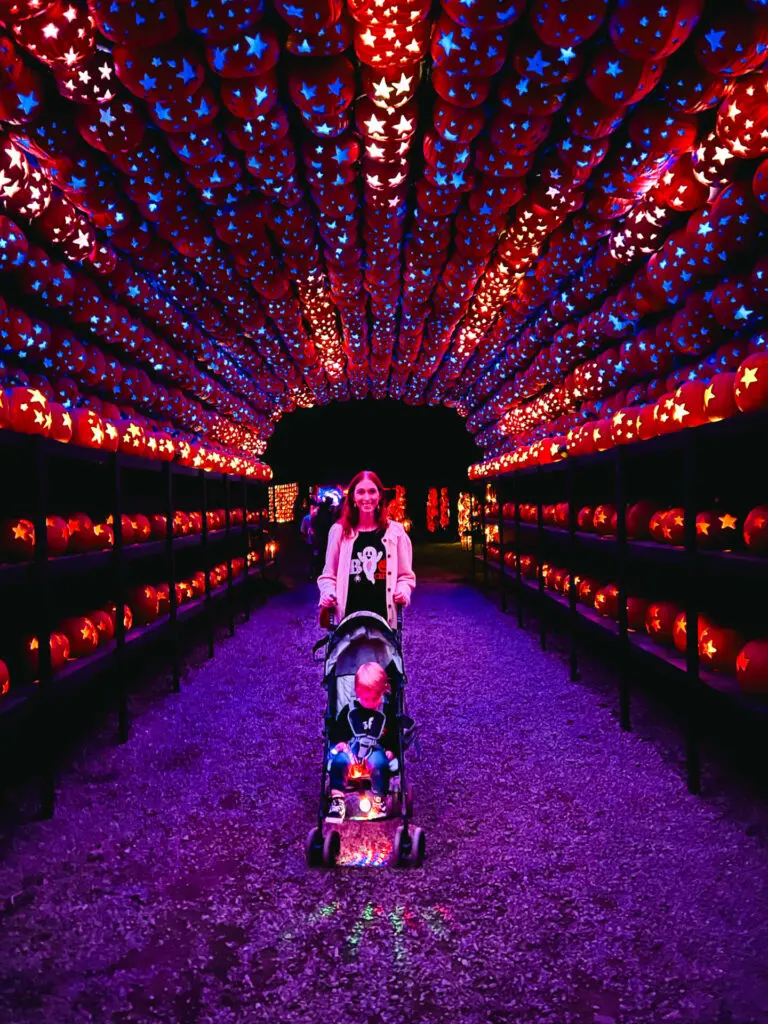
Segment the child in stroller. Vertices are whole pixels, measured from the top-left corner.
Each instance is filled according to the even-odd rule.
[[[361,806],[370,806],[371,816],[385,815],[390,772],[398,769],[395,750],[389,748],[397,746],[397,730],[394,704],[388,699],[389,683],[387,672],[377,662],[365,662],[357,670],[354,680],[355,699],[345,707],[333,725],[330,738],[332,745],[330,767],[331,804],[326,820],[332,822],[342,822],[345,816],[344,790],[351,780],[370,779],[371,799]]]

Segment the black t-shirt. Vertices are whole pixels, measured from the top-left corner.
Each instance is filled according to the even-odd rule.
[[[369,611],[379,614],[382,618],[387,619],[386,593],[386,551],[383,541],[383,530],[377,529],[369,531],[360,531],[354,542],[350,566],[346,614],[361,611]]]
[[[345,707],[332,726],[330,732],[330,740],[334,745],[343,741],[353,744],[355,750],[377,746],[391,750],[396,756],[399,752],[398,747],[396,713],[394,702],[386,695],[380,709],[369,709],[362,706],[357,699]]]

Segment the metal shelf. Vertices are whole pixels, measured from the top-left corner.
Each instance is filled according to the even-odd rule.
[[[590,455],[568,458],[556,464],[514,471],[474,484],[477,489],[493,483],[499,510],[491,518],[482,499],[478,517],[484,534],[474,542],[472,574],[476,580],[478,560],[482,565],[482,584],[487,591],[488,572],[501,569],[488,565],[485,529],[490,526],[498,527],[498,547],[502,558],[514,535],[539,562],[550,560],[575,573],[585,570],[592,558],[611,563],[610,576],[619,589],[619,625],[586,615],[583,607],[523,579],[516,589],[518,623],[523,624],[522,594],[537,592],[540,610],[538,627],[542,650],[546,647],[548,623],[545,609],[558,605],[569,610],[571,679],[578,678],[578,627],[588,622],[619,643],[619,695],[621,728],[631,729],[629,660],[636,655],[651,657],[682,675],[685,696],[686,772],[689,791],[699,793],[701,768],[700,703],[705,690],[715,690],[752,712],[764,715],[767,701],[741,693],[737,681],[700,669],[696,633],[691,636],[684,656],[673,655],[628,629],[626,600],[631,582],[636,581],[642,592],[648,585],[646,568],[651,567],[659,580],[658,596],[673,592],[691,622],[722,600],[723,583],[741,592],[765,595],[768,582],[768,558],[739,551],[708,550],[697,547],[696,522],[700,495],[710,491],[711,458],[724,459],[728,442],[742,436],[768,436],[768,410]],[[577,530],[577,495],[598,492],[620,510],[627,508],[626,494],[643,486],[658,472],[662,483],[674,487],[676,504],[684,509],[684,542],[681,547],[628,539],[623,515],[619,516],[615,537]],[[543,523],[543,505],[566,500],[569,510],[568,529]],[[536,504],[537,522],[519,522],[519,508],[522,503]],[[520,578],[506,569],[500,576],[501,608],[506,609],[508,580]],[[503,518],[503,508],[509,501],[518,507],[516,520]],[[599,465],[600,475],[580,472]],[[665,460],[658,469],[655,460],[663,454]]]
[[[710,672],[699,668],[699,678],[704,685],[735,700],[742,706],[761,715],[768,715],[768,697],[763,701],[752,698],[742,692],[735,677]],[[630,646],[684,675],[687,670],[686,659],[675,650],[663,647],[656,643],[648,635],[628,629],[628,639]],[[613,638],[619,638],[619,624],[614,620],[603,616],[587,606],[577,603],[575,610],[580,619]],[[566,611],[570,611],[570,599],[545,587],[543,594],[548,601]],[[517,575],[507,567],[488,559],[488,568],[515,581]],[[532,594],[539,594],[538,584],[526,579],[521,579],[522,587]],[[483,556],[474,556],[481,561]]]
[[[55,698],[77,688],[108,669],[117,657],[117,640],[111,640],[87,657],[68,661],[59,671],[52,675],[50,686],[50,696]],[[132,628],[125,636],[125,654],[133,654],[162,638],[169,632],[172,626],[170,614],[165,614],[146,626]],[[25,684],[15,688],[5,697],[0,699],[0,719],[16,718],[30,706],[40,694],[39,685]],[[202,596],[177,607],[176,622],[185,622],[204,614],[206,610],[206,597]],[[240,589],[247,582],[261,577],[259,570],[249,570],[248,574],[233,578],[232,589]],[[210,590],[211,602],[218,602],[227,597],[229,589],[227,583]]]
[[[169,584],[170,614],[152,626],[125,633],[122,616],[118,615],[114,643],[94,653],[93,658],[69,664],[53,676],[48,645],[43,642],[39,652],[39,687],[20,687],[17,680],[12,681],[12,692],[0,701],[0,724],[4,729],[22,713],[35,716],[31,741],[36,744],[42,817],[53,814],[55,791],[54,737],[56,726],[52,698],[110,666],[108,685],[114,696],[120,741],[128,738],[127,668],[130,653],[161,635],[171,663],[174,692],[180,688],[179,623],[203,613],[210,657],[214,654],[213,603],[225,595],[230,636],[236,631],[234,593],[242,584],[232,577],[231,566],[226,584],[212,592],[208,574],[214,560],[246,559],[252,547],[260,556],[258,568],[248,576],[263,576],[266,538],[263,523],[232,524],[231,511],[241,507],[247,520],[248,511],[265,505],[267,482],[163,462],[58,443],[44,437],[0,431],[0,459],[21,455],[25,468],[24,514],[34,523],[36,542],[33,561],[0,565],[0,594],[10,601],[21,585],[36,597],[28,630],[41,638],[49,635],[53,628],[54,600],[62,595],[52,583],[77,578],[86,581],[93,575],[109,573],[109,591],[118,608],[125,602],[129,565],[162,559],[162,579]],[[162,512],[168,523],[165,538],[125,546],[118,534],[111,549],[48,558],[46,516],[52,511],[49,491],[56,479],[54,469],[75,462],[96,469],[92,499],[119,523],[129,494]],[[186,549],[200,552],[200,566],[206,573],[206,596],[198,601],[176,607],[177,556]],[[203,513],[203,531],[197,535],[173,536],[173,519],[178,506],[184,507],[196,490],[196,505]],[[206,513],[212,506],[225,509],[227,528],[208,531]],[[250,617],[250,601],[246,587],[243,601],[246,618]],[[209,501],[211,487],[217,490],[215,502]]]
[[[768,581],[768,556],[764,557],[731,550],[726,551],[697,548],[698,565],[708,574],[720,576],[724,574],[744,580],[760,578]],[[641,562],[651,562],[679,569],[686,565],[687,553],[684,546],[663,544],[650,540],[626,540],[626,552],[630,559]],[[574,540],[580,549],[607,552],[617,556],[618,540],[615,535],[604,535],[583,531],[575,531]],[[564,546],[570,543],[569,530],[544,524],[541,529],[543,536],[548,540]],[[521,535],[527,532],[530,536],[539,532],[537,524],[521,522],[519,528]],[[504,530],[516,531],[515,521],[504,519],[501,523]]]

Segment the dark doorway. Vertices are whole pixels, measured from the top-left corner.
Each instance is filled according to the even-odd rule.
[[[482,456],[466,428],[464,420],[453,410],[442,407],[409,406],[399,402],[367,399],[296,411],[283,417],[278,423],[264,457],[273,470],[277,481],[346,481],[361,468],[373,468],[387,485],[419,481],[425,484],[460,486],[467,481],[467,467]]]

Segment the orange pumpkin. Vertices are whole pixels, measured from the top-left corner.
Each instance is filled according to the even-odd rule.
[[[768,639],[751,640],[742,648],[737,657],[735,662],[737,680],[742,691],[749,694],[768,694]]]
[[[69,529],[67,523],[63,518],[56,516],[49,516],[46,518],[47,530],[47,547],[49,557],[58,557],[65,554],[68,548],[69,540]]]
[[[738,654],[745,645],[745,638],[737,630],[711,625],[702,632],[699,642],[699,654],[702,664],[718,673],[735,674]]]
[[[75,658],[87,657],[95,651],[99,644],[99,633],[94,623],[88,618],[84,616],[65,618],[60,624],[60,631],[66,636],[70,646],[70,657]]]
[[[114,637],[114,631],[113,618],[105,611],[100,609],[88,613],[87,618],[92,621],[97,631],[100,645],[110,642]]]
[[[139,625],[147,625],[154,621],[159,615],[159,600],[157,590],[149,584],[141,587],[132,587],[128,593],[128,600],[133,612],[134,621]]]
[[[56,672],[63,666],[70,654],[70,647],[68,637],[59,631],[53,631],[49,637],[50,656],[52,672]],[[25,637],[22,642],[24,659],[25,664],[34,681],[38,682],[39,664],[39,641],[36,635]]]
[[[103,422],[96,412],[90,409],[79,408],[74,410],[71,415],[72,423],[72,442],[78,445],[95,449],[103,448],[105,434]]]
[[[112,625],[113,634],[116,630],[117,607],[114,601],[110,601],[105,605],[103,609],[110,617]],[[127,632],[133,627],[133,616],[132,611],[129,605],[125,604],[123,620],[125,631]]]
[[[62,405],[55,402],[50,402],[49,407],[52,422],[51,425],[50,436],[55,440],[61,443],[67,443],[72,440],[73,430],[72,418],[70,412]]]
[[[679,607],[671,602],[662,601],[652,603],[648,609],[646,617],[646,629],[652,638],[662,644],[673,644],[673,633],[675,621],[680,613]]]
[[[152,540],[165,540],[167,535],[167,517],[161,514],[152,514],[149,518]]]
[[[601,615],[616,620],[618,617],[618,607],[619,589],[617,585],[612,583],[604,586],[597,591],[594,598],[594,607]]]
[[[151,539],[151,527],[149,519],[145,516],[141,514],[137,514],[132,517],[134,536],[134,543],[145,543]]]
[[[52,419],[47,398],[38,389],[18,387],[11,390],[9,401],[10,422],[13,429],[19,432],[48,436],[52,427]]]
[[[21,518],[5,519],[0,525],[0,558],[11,561],[29,561],[34,557],[35,541],[35,531],[33,521]]]
[[[94,525],[90,517],[83,513],[76,513],[68,519],[69,541],[69,551],[76,553],[99,549],[101,541],[94,531]]]
[[[681,654],[685,654],[687,649],[687,616],[685,611],[681,611],[678,615],[675,620],[673,628],[673,642],[675,647]],[[712,620],[706,616],[700,614],[698,616],[697,639],[700,644],[703,631],[712,625]]]

